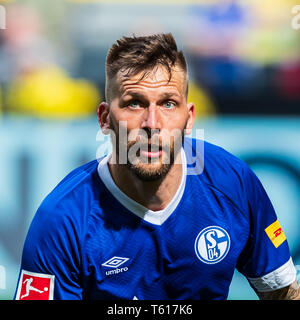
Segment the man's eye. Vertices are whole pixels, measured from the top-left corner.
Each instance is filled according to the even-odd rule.
[[[170,109],[175,107],[177,105],[175,103],[171,101],[168,101],[164,103],[164,107],[167,109]]]
[[[134,109],[140,108],[141,105],[140,104],[138,101],[133,101],[129,103],[128,106]]]

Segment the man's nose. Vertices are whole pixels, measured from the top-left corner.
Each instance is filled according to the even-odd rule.
[[[145,116],[142,126],[144,128],[157,129],[161,129],[161,127],[159,109],[156,105],[151,105],[146,109]]]

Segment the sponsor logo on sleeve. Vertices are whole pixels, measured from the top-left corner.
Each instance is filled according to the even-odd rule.
[[[55,275],[44,274],[26,271],[27,270],[22,270],[20,278],[18,285],[18,288],[16,296],[16,300],[53,300],[54,286],[54,281]]]
[[[278,220],[277,220],[274,222],[265,229],[265,231],[271,241],[276,248],[280,246],[286,239],[286,237],[282,229]]]

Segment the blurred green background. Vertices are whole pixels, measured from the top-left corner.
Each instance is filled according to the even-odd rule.
[[[300,29],[294,28],[292,22],[295,15],[292,11],[298,1],[286,0],[243,0],[214,0],[106,1],[26,0],[0,1],[0,5],[5,9],[5,29],[0,29],[0,299],[12,299],[15,290],[23,244],[29,225],[38,206],[47,193],[72,169],[106,151],[104,138],[98,131],[96,112],[98,104],[104,99],[105,72],[104,67],[106,52],[112,43],[123,35],[142,35],[160,32],[172,32],[188,61],[191,82],[188,99],[197,105],[197,122],[195,128],[204,128],[205,137],[208,141],[222,146],[248,162],[261,180],[271,198],[289,242],[295,264],[300,263],[300,238],[298,234],[300,221]],[[255,295],[245,279],[240,274],[235,273],[228,299],[257,299]]]

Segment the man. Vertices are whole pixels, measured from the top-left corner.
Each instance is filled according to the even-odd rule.
[[[106,62],[106,101],[101,103],[98,110],[98,118],[103,134],[111,134],[113,152],[102,158],[91,162],[71,172],[44,200],[33,219],[24,247],[16,299],[24,294],[24,277],[34,277],[33,286],[41,290],[44,286],[49,287],[47,299],[226,299],[235,267],[245,275],[261,299],[299,299],[300,293],[296,278],[296,272],[289,251],[288,244],[269,199],[258,179],[246,164],[221,148],[208,143],[197,144],[198,140],[184,137],[191,133],[195,116],[194,103],[187,104],[188,76],[186,62],[182,52],[177,50],[176,42],[171,34],[160,34],[144,37],[124,37],[110,48]]]

